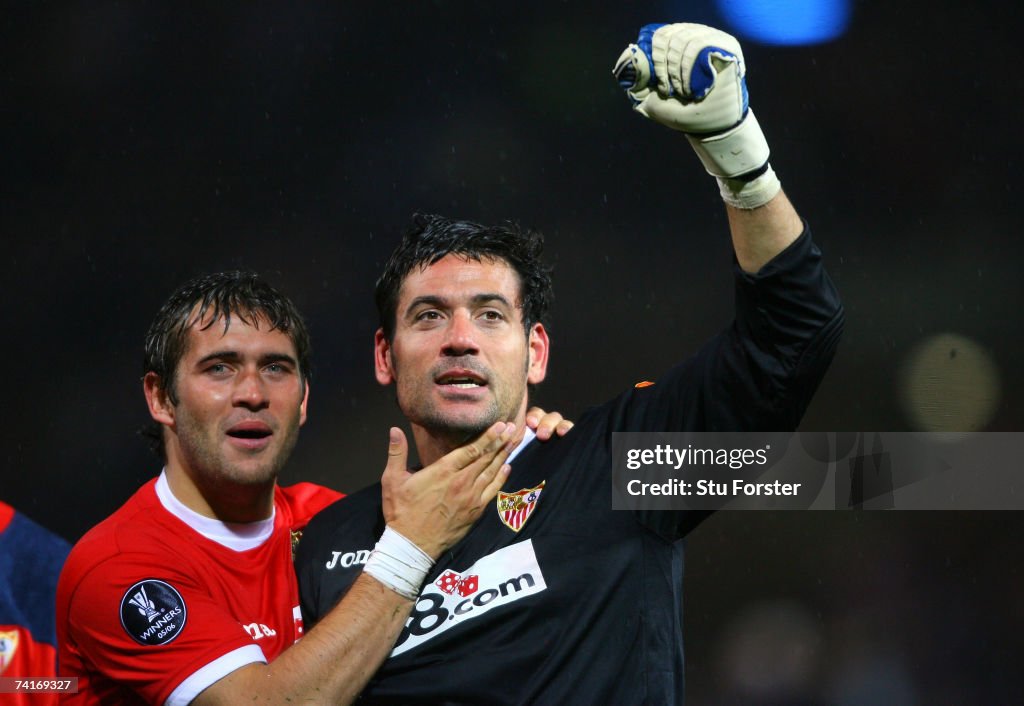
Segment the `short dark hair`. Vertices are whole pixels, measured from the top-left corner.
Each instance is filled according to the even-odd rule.
[[[188,330],[197,323],[209,319],[203,330],[222,320],[226,332],[233,316],[249,325],[258,326],[261,320],[269,325],[269,330],[278,330],[289,336],[295,347],[301,381],[305,384],[310,379],[310,337],[305,323],[295,304],[252,271],[226,271],[198,277],[180,286],[160,308],[145,337],[143,366],[145,374],[156,373],[172,404],[176,404],[175,371],[187,348]],[[142,430],[158,454],[164,456],[162,430],[155,422]]]
[[[524,326],[527,333],[534,323],[546,321],[553,298],[551,268],[541,261],[544,239],[539,232],[523,229],[511,222],[494,226],[485,226],[469,221],[454,220],[436,215],[416,213],[401,242],[391,255],[376,285],[376,302],[381,326],[387,341],[393,340],[400,289],[405,279],[415,267],[426,268],[450,254],[478,261],[486,259],[503,260],[515,270],[520,280],[520,302]]]

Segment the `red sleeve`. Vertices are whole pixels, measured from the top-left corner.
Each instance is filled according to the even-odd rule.
[[[303,482],[286,487],[280,488],[280,492],[285,496],[287,504],[293,513],[292,529],[301,529],[305,527],[315,514],[342,498],[344,494],[316,484]]]
[[[10,523],[14,514],[14,509],[0,500],[0,532],[4,531]]]
[[[147,553],[118,554],[92,567],[75,587],[68,606],[68,637],[77,647],[80,654],[87,654],[94,668],[111,679],[130,687],[150,703],[162,703],[183,680],[215,660],[244,647],[250,648],[239,665],[261,660],[262,651],[253,658],[254,641],[242,626],[187,570],[187,564],[179,557],[160,557]]]

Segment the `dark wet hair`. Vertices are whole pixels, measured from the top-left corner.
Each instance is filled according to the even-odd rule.
[[[301,381],[305,384],[310,376],[310,337],[305,323],[294,303],[251,271],[227,271],[202,276],[185,283],[172,294],[160,309],[146,334],[143,365],[144,373],[156,373],[172,404],[176,404],[175,377],[177,367],[187,348],[188,330],[198,322],[208,320],[203,330],[220,322],[226,332],[233,316],[254,327],[266,322],[270,330],[278,330],[289,336],[295,346]],[[164,456],[161,426],[155,422],[142,430],[157,453]]]
[[[452,254],[478,261],[488,259],[503,260],[515,270],[520,279],[520,302],[524,326],[527,333],[534,323],[545,322],[554,296],[549,268],[541,259],[544,241],[541,233],[522,229],[512,222],[494,226],[484,226],[473,222],[452,220],[438,215],[415,214],[401,242],[391,255],[376,285],[376,302],[381,325],[386,339],[391,342],[394,335],[399,294],[403,281],[415,267],[424,268],[437,262],[447,255]]]

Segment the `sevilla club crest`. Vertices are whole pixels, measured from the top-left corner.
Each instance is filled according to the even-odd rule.
[[[497,498],[497,510],[501,521],[513,531],[518,532],[526,522],[533,512],[543,489],[546,481],[542,481],[537,487],[525,489],[512,493],[499,492]]]
[[[19,641],[19,634],[17,630],[11,630],[9,631],[0,631],[0,673],[1,675],[7,666],[13,659],[14,655],[17,650]]]

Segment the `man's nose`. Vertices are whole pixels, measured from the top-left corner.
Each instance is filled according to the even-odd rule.
[[[479,351],[475,341],[476,330],[469,312],[456,312],[453,316],[448,327],[443,349],[444,354],[454,356],[475,354]]]
[[[268,406],[269,402],[266,385],[258,370],[245,369],[240,372],[235,384],[233,401],[234,405],[253,410],[263,409]]]

